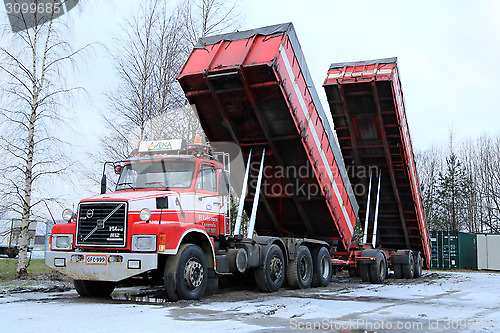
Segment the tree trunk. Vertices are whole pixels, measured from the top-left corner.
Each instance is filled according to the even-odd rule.
[[[36,118],[36,102],[34,102],[32,107],[29,126],[28,129],[28,150],[26,162],[24,196],[23,201],[22,220],[19,244],[19,254],[17,266],[17,274],[19,278],[27,275],[27,270],[28,264],[27,259],[27,255],[29,244],[29,231],[30,217],[31,203],[32,181],[33,156],[34,154],[34,129]],[[36,96],[34,96],[34,100],[36,101]]]

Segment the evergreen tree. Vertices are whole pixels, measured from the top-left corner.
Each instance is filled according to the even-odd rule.
[[[446,167],[445,172],[439,174],[438,185],[438,194],[437,198],[438,204],[438,218],[432,228],[433,229],[456,231],[460,230],[465,224],[468,215],[466,211],[467,204],[465,200],[469,197],[470,185],[465,169],[462,165],[456,154],[452,152],[446,160]]]

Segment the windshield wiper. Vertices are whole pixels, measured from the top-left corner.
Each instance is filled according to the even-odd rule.
[[[127,186],[135,191],[136,189],[131,185],[134,183],[130,182],[121,182],[123,183],[119,183],[118,182],[117,187],[123,185],[127,185]]]
[[[162,186],[160,187],[165,187],[166,190],[169,190],[169,187],[167,186],[166,185],[164,182],[158,181],[153,181],[151,182],[146,182],[145,185],[149,185],[158,184]]]

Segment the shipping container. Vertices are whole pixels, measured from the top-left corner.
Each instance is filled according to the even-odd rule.
[[[498,255],[500,252],[500,234],[477,234],[477,264],[479,270],[500,270],[500,256]]]
[[[431,268],[438,269],[478,269],[477,254],[477,239],[476,234],[467,233],[456,231],[431,231],[431,245],[432,249],[431,264]]]

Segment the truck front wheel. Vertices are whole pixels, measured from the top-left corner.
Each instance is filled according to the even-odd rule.
[[[192,244],[182,244],[176,256],[167,259],[164,272],[164,282],[168,299],[172,301],[176,301],[180,299],[191,300],[196,300],[201,298],[205,291],[208,281],[208,269],[204,253],[199,246]]]
[[[287,267],[287,279],[289,286],[293,289],[306,289],[311,285],[313,272],[313,267],[312,258],[311,254],[309,250],[306,246],[300,246],[297,252],[296,258],[290,261]]]
[[[80,296],[85,297],[109,297],[115,288],[116,284],[114,282],[106,281],[77,280],[74,280],[74,285],[76,290]]]

